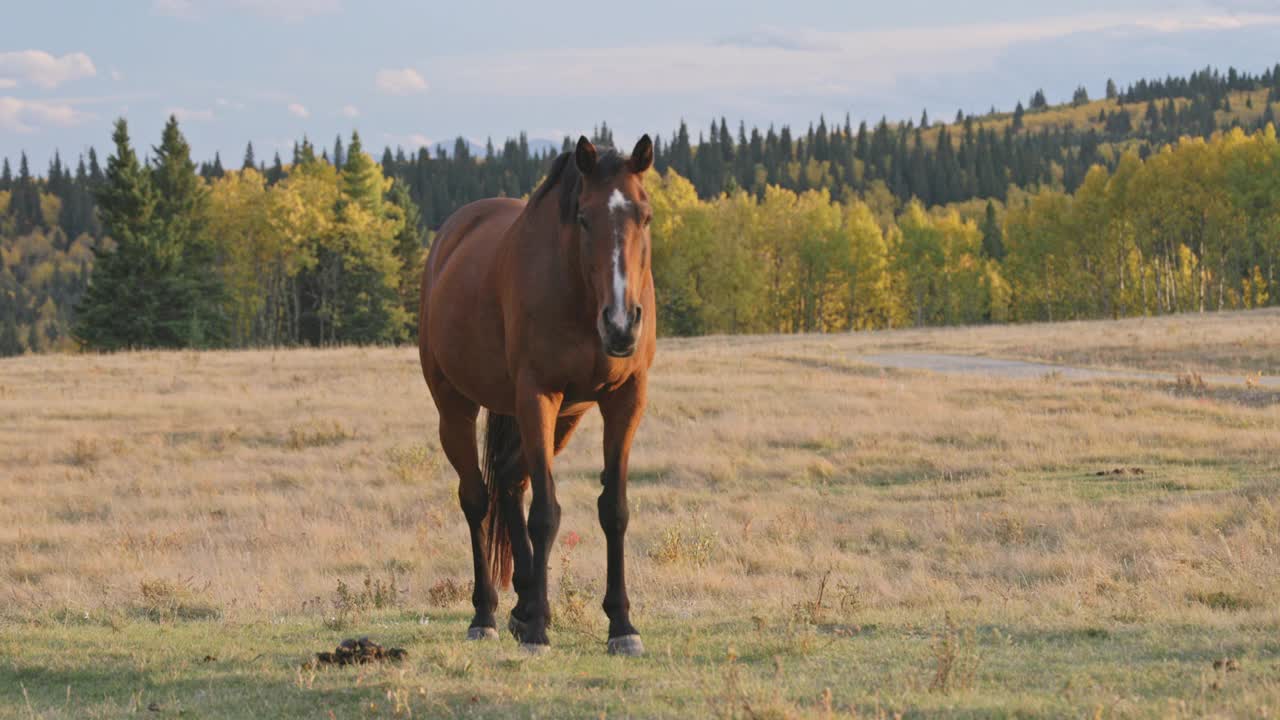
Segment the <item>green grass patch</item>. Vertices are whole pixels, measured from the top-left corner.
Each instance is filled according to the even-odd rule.
[[[0,643],[0,717],[109,717],[149,711],[160,717],[475,717],[817,717],[856,711],[859,715],[1040,716],[1120,715],[1130,717],[1164,717],[1173,705],[1195,714],[1248,715],[1280,700],[1280,638],[1274,626],[1253,628],[1143,626],[1038,628],[1014,625],[975,625],[945,617],[922,624],[889,617],[872,625],[840,625],[837,633],[790,618],[648,619],[646,639],[650,654],[640,659],[610,658],[604,653],[603,640],[584,633],[558,633],[550,656],[526,658],[509,637],[487,643],[462,642],[467,620],[463,613],[440,614],[425,624],[412,612],[372,614],[361,627],[341,634],[305,618],[254,622],[197,621],[170,624],[130,621],[115,625],[46,621],[6,625]],[[399,664],[311,669],[302,667],[315,654],[356,633],[409,650],[408,660]],[[1225,654],[1237,662],[1231,673],[1213,667]]]

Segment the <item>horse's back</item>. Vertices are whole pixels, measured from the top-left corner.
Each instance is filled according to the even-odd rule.
[[[472,202],[453,213],[440,228],[428,256],[422,282],[419,330],[420,354],[428,384],[433,383],[432,372],[440,372],[457,389],[481,405],[488,405],[485,388],[506,383],[500,301],[495,268],[503,237],[525,207],[524,201],[508,198],[492,198]]]
[[[424,287],[428,285],[442,270],[454,253],[466,243],[470,249],[478,243],[484,247],[473,248],[479,250],[496,249],[496,243],[524,208],[525,202],[509,198],[489,198],[472,202],[460,208],[448,217],[438,232],[428,256],[424,275]]]

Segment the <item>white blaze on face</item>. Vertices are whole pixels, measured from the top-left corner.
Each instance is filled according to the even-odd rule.
[[[631,203],[617,188],[609,196],[608,207],[613,223],[614,245],[612,256],[614,300],[612,304],[611,322],[618,328],[626,328],[628,323],[625,297],[627,279],[622,267],[622,259],[621,255],[625,214],[631,207]]]

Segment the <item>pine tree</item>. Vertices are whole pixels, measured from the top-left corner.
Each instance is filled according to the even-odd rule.
[[[382,207],[384,178],[382,170],[363,149],[361,140],[357,132],[353,132],[351,138],[345,163],[342,169],[342,187],[344,198],[348,201],[357,203],[373,214],[380,214]]]
[[[273,164],[270,169],[261,169],[268,184],[271,185],[278,183],[285,178],[286,174],[280,155],[277,151],[274,156]]]
[[[26,153],[22,152],[20,156],[18,177],[14,182],[10,203],[10,213],[13,217],[17,233],[23,235],[43,225],[43,215],[41,210],[40,191],[36,178],[31,174]]]
[[[190,146],[180,132],[176,117],[171,115],[163,129],[161,144],[152,148],[155,157],[151,177],[157,196],[155,216],[160,223],[169,241],[181,245],[191,236],[197,233],[203,220],[201,216],[207,197],[207,191],[196,171],[196,167],[190,156]]]
[[[122,118],[115,122],[113,138],[116,148],[115,153],[108,161],[102,187],[98,188],[96,198],[104,229],[117,243],[148,235],[158,199],[146,169],[140,164],[131,145],[126,121]]]
[[[1154,100],[1149,100],[1147,106],[1145,114],[1145,120],[1149,125],[1151,130],[1159,129],[1161,118],[1159,108]]]
[[[104,180],[96,195],[104,228],[116,245],[113,251],[95,248],[97,258],[92,279],[76,308],[77,318],[74,334],[82,345],[97,350],[184,346],[189,323],[190,289],[180,276],[180,258],[170,245],[162,242],[155,212],[158,200],[150,175],[138,160],[130,143],[126,121],[122,117],[116,121],[113,136],[116,152],[109,160]]]
[[[88,151],[89,171],[88,175],[89,179],[90,187],[88,188],[91,192],[95,192],[105,178],[98,160],[96,150],[91,146]]]
[[[216,251],[203,233],[208,192],[190,156],[190,146],[180,131],[176,118],[171,116],[163,129],[161,145],[152,148],[156,158],[151,175],[158,197],[155,215],[163,241],[171,246],[179,264],[178,270],[179,280],[187,284],[189,325],[184,338],[184,345],[194,347],[215,347],[224,344],[229,336],[229,321],[225,312],[227,293],[221,277],[216,271]]]
[[[422,231],[420,227],[421,218],[419,209],[402,183],[394,183],[388,200],[401,210],[403,222],[396,236],[395,253],[400,262],[399,291],[400,302],[408,317],[400,340],[417,338],[417,330],[420,300],[419,293],[425,255]]]
[[[23,354],[24,348],[19,336],[15,314],[11,312],[6,312],[3,325],[0,325],[0,357],[11,357]]]
[[[1119,93],[1114,80],[1109,78],[1107,81],[1105,94],[1107,100],[1117,100]]]
[[[251,141],[247,144],[241,168],[243,170],[256,169],[257,165],[253,146]]]
[[[335,138],[332,157],[332,161],[335,167],[342,167],[346,161],[346,155],[344,149],[341,135],[339,133]]]
[[[985,210],[983,221],[981,225],[982,239],[982,251],[984,256],[997,260],[1003,260],[1004,252],[1002,232],[993,202],[988,200]]]

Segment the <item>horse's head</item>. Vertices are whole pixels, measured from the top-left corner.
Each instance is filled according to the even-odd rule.
[[[642,300],[647,284],[651,284],[649,223],[652,215],[641,177],[653,162],[653,146],[646,134],[636,144],[629,158],[624,159],[611,151],[600,158],[593,144],[584,137],[579,138],[573,159],[582,177],[576,221],[578,228],[584,279],[596,302],[595,313],[596,326],[606,355],[622,358],[629,357],[635,352],[644,322],[653,320],[644,316]]]

